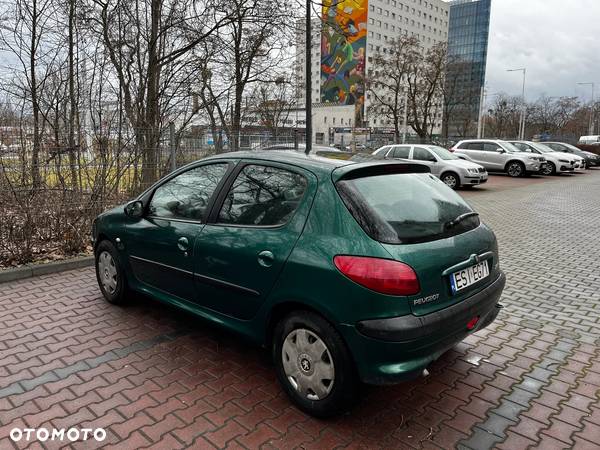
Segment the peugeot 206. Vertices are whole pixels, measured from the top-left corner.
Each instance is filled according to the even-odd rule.
[[[132,290],[183,309],[236,332],[271,351],[279,381],[294,403],[303,410],[320,418],[347,410],[357,398],[360,383],[390,384],[420,376],[432,362],[470,334],[490,325],[502,307],[498,304],[506,279],[500,269],[496,237],[462,198],[429,172],[429,167],[405,161],[378,161],[358,162],[329,159],[293,152],[272,151],[223,154],[196,162],[171,173],[125,206],[102,213],[92,225],[97,277],[103,296],[113,304],[123,303]]]

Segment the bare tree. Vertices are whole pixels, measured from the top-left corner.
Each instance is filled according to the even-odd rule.
[[[17,59],[18,65],[12,68],[12,79],[7,83],[3,83],[3,89],[23,102],[24,108],[31,114],[32,122],[31,181],[33,191],[38,190],[42,182],[40,174],[40,155],[43,131],[40,102],[40,93],[44,91],[47,82],[55,69],[55,65],[59,55],[59,49],[56,44],[56,34],[57,14],[52,0],[15,0],[14,9],[8,14],[9,18],[4,26],[0,28],[0,49],[10,53]]]
[[[170,84],[174,75],[188,63],[186,57],[200,44],[212,36],[230,20],[229,15],[221,8],[218,0],[193,1],[189,0],[168,1],[164,0],[92,0],[94,7],[88,14],[93,28],[101,38],[121,87],[125,114],[134,130],[137,145],[143,158],[142,185],[148,185],[156,179],[158,164],[158,150],[165,104],[180,99]],[[177,84],[182,88],[189,94],[189,86]]]
[[[292,82],[290,78],[282,75],[269,82],[263,82],[258,85],[252,96],[253,104],[251,107],[252,111],[260,119],[260,124],[266,128],[275,139],[279,136],[280,130],[285,124],[289,117],[293,106],[293,101]]]
[[[402,35],[391,41],[390,45],[385,53],[377,52],[373,58],[373,67],[367,81],[367,89],[370,95],[369,116],[382,117],[393,124],[396,144],[400,142],[400,129],[405,111],[408,95],[408,80],[420,56],[420,48],[418,39],[414,36]]]
[[[288,30],[289,15],[284,4],[265,0],[224,0],[219,7],[220,12],[231,19],[209,43],[204,52],[205,58],[201,58],[202,86],[202,104],[210,119],[212,128],[217,132],[225,130],[232,150],[239,149],[239,134],[241,130],[244,98],[251,86],[257,82],[270,80],[270,72],[285,63],[283,54]]]
[[[445,43],[438,43],[426,51],[423,57],[415,62],[408,78],[408,98],[410,123],[413,129],[422,140],[432,136],[433,131],[441,111],[442,87],[444,83],[444,78],[447,56],[447,47]]]

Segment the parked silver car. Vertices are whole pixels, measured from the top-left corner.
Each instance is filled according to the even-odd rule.
[[[488,178],[488,174],[485,168],[480,165],[467,161],[461,159],[442,147],[431,145],[393,145],[383,147],[375,151],[373,154],[390,159],[401,159],[414,160],[430,167],[431,173],[439,178],[447,185],[453,189],[456,189],[461,186],[473,186],[482,184],[487,182]]]
[[[490,140],[483,139],[479,140],[464,140],[459,142],[451,149],[457,156],[481,165],[489,171],[505,172],[512,177],[519,177],[529,173],[537,174],[543,169],[546,159],[542,156],[522,152],[513,145],[505,141],[499,140]]]
[[[579,166],[583,160],[575,155],[566,154],[568,153],[557,152],[548,147],[543,144],[529,141],[509,141],[521,151],[532,154],[541,155],[547,160],[542,170],[543,175],[553,175],[563,173],[573,173]]]

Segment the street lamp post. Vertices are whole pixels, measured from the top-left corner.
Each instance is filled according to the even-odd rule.
[[[518,69],[510,69],[506,71],[511,72],[516,72],[520,71],[523,72],[522,100],[523,102],[520,120],[519,133],[519,139],[524,141],[525,129],[525,115],[526,111],[525,96],[526,71],[526,68],[520,68]]]
[[[587,86],[591,86],[592,92],[590,115],[589,134],[594,136],[595,126],[594,122],[595,96],[595,83],[593,82],[589,82],[585,83],[577,83],[578,85]]]
[[[308,154],[312,151],[312,57],[312,45],[311,0],[306,0],[306,20],[305,31],[306,35],[305,50],[305,76],[306,80],[305,91],[305,103],[306,125],[305,148],[305,153]]]

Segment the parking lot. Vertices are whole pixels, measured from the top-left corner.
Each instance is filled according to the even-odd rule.
[[[391,387],[364,387],[364,398],[350,414],[328,421],[315,420],[294,409],[277,384],[267,351],[246,346],[241,340],[195,318],[140,296],[123,308],[107,305],[97,288],[94,271],[90,268],[0,285],[0,330],[0,448],[42,448],[41,443],[13,442],[7,437],[12,428],[106,428],[107,436],[103,442],[78,442],[72,447],[159,448],[385,448],[558,449],[563,448],[600,449],[600,170],[588,170],[583,174],[515,179],[504,176],[491,176],[488,185],[460,191],[498,235],[502,266],[509,278],[501,302],[505,306],[494,325],[461,343],[431,366],[429,377]],[[61,446],[46,440],[42,447],[56,448]]]

